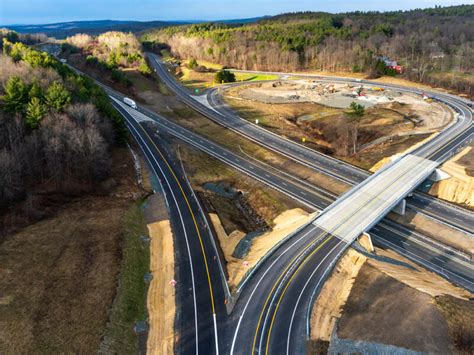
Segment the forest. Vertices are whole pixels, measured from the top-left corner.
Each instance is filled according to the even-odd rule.
[[[159,49],[168,47],[174,56],[184,59],[193,58],[210,61],[241,69],[287,71],[307,70],[365,72],[370,78],[386,74],[395,74],[386,70],[379,59],[385,57],[404,67],[403,76],[411,80],[451,89],[473,96],[474,90],[474,4],[418,10],[387,12],[356,12],[336,14],[308,12],[283,14],[251,24],[235,24],[209,23],[170,27],[145,32],[140,39],[149,48]]]
[[[119,68],[136,69],[145,76],[151,74],[151,70],[147,63],[142,50],[142,46],[134,34],[115,31],[109,31],[96,36],[92,36],[88,34],[77,34],[67,38],[62,44],[62,51],[69,54],[80,53],[85,57],[88,65],[98,67],[101,69],[109,71],[113,80],[117,82],[120,82],[126,86],[130,86],[131,82],[129,80]]]
[[[11,35],[3,38],[2,48],[4,53],[0,57],[0,146],[0,210],[15,201],[23,200],[36,193],[48,194],[55,193],[75,195],[91,191],[109,175],[109,154],[112,147],[125,141],[126,137],[125,126],[121,117],[111,105],[105,92],[90,79],[78,74],[55,58],[44,52],[37,51],[18,41],[16,37]]]

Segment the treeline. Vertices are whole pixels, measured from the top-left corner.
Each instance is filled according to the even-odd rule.
[[[62,45],[62,51],[66,53],[76,53],[80,52],[86,59],[88,65],[99,67],[110,71],[113,80],[120,82],[127,86],[132,84],[120,69],[123,68],[129,68],[136,69],[145,76],[151,74],[151,70],[147,63],[142,50],[142,47],[137,38],[131,33],[127,33],[115,31],[110,31],[97,36],[93,36],[86,34],[77,34],[71,37],[68,37]]]
[[[172,54],[181,58],[193,58],[221,63],[226,66],[254,70],[268,70],[291,71],[306,69],[333,71],[365,72],[373,76],[384,74],[385,70],[380,62],[380,57],[388,57],[404,67],[404,75],[412,80],[443,86],[474,95],[472,74],[474,70],[474,5],[458,6],[420,10],[381,13],[377,12],[355,12],[335,15],[326,13],[298,13],[281,15],[249,25],[201,24],[171,27],[145,33],[141,39],[149,47],[162,48],[164,43],[170,47]],[[448,79],[442,73],[456,73],[456,80]]]
[[[68,67],[46,53],[34,50],[19,42],[13,43],[4,38],[3,45],[3,55],[0,55],[0,82],[1,86],[0,123],[0,207],[5,207],[13,201],[24,199],[29,195],[39,191],[46,193],[80,193],[94,189],[98,182],[106,178],[109,172],[109,155],[111,146],[124,141],[127,136],[122,118],[111,105],[105,92],[90,79],[77,74]]]
[[[20,42],[29,45],[41,43],[48,41],[48,36],[42,33],[22,34],[15,32],[15,31],[3,28],[0,28],[0,42],[1,44],[4,38],[13,43]]]

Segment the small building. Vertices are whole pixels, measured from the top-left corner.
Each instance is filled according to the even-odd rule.
[[[386,66],[390,69],[391,69],[395,70],[397,74],[402,74],[404,70],[403,66],[399,65],[396,65],[392,66]]]

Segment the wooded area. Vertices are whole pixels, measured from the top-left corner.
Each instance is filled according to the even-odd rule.
[[[231,67],[250,70],[294,71],[308,69],[327,71],[342,71],[365,72],[373,78],[384,73],[384,67],[380,65],[380,57],[387,57],[405,67],[404,76],[412,80],[452,89],[474,96],[474,4],[449,7],[407,11],[385,12],[356,12],[340,14],[316,13],[309,12],[282,15],[260,21],[255,24],[231,25],[211,23],[172,27],[146,32],[140,39],[150,48],[169,47],[173,55],[184,59],[193,58],[215,62]]]
[[[130,81],[119,68],[125,68],[136,69],[145,76],[151,74],[151,70],[146,61],[142,49],[142,45],[132,33],[128,33],[112,31],[106,32],[98,36],[93,36],[86,34],[77,34],[71,37],[68,37],[62,45],[62,51],[69,54],[80,52],[86,59],[88,65],[99,67],[110,71],[113,80],[122,83],[127,86],[131,85]]]
[[[0,89],[1,95],[0,119],[0,208],[5,207],[13,201],[24,199],[35,193],[63,193],[76,195],[93,189],[108,175],[110,147],[115,143],[124,142],[126,135],[125,127],[121,117],[111,105],[106,94],[91,79],[78,75],[68,67],[46,53],[34,50],[19,42],[13,43],[4,38],[3,45],[4,55],[0,55]]]

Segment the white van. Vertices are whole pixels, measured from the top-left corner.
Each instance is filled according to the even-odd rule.
[[[126,96],[123,100],[124,103],[131,107],[135,109],[137,109],[137,105],[135,101],[127,97]]]

